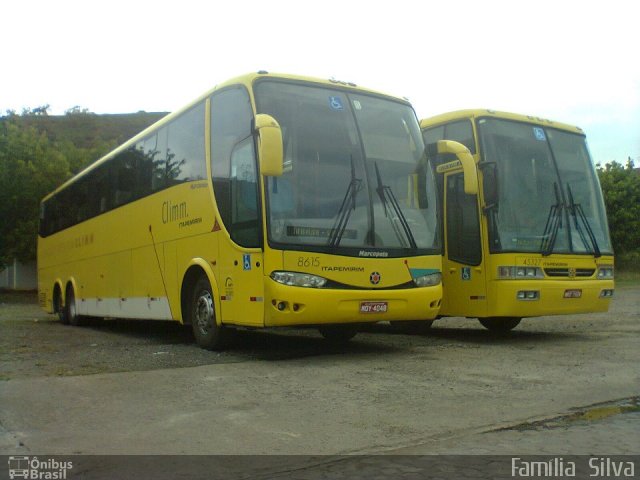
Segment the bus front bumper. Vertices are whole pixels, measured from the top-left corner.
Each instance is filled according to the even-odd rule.
[[[362,323],[373,323],[383,321],[414,320],[431,320],[437,316],[442,301],[442,285],[418,288],[390,290],[382,289],[378,290],[322,289],[289,286],[283,285],[268,279],[265,290],[265,326],[281,326]]]
[[[610,280],[587,280],[581,281],[567,280],[549,281],[497,280],[492,282],[489,299],[490,304],[488,309],[492,316],[525,317],[602,312],[607,312],[614,289],[614,282]]]

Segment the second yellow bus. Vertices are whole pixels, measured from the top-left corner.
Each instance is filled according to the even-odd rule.
[[[463,170],[441,155],[439,167],[444,219],[444,237],[443,274],[444,296],[441,316],[476,317],[488,329],[502,331],[513,329],[525,317],[607,311],[614,289],[614,259],[602,194],[597,175],[586,144],[584,131],[576,127],[535,117],[485,110],[466,110],[441,115],[420,121],[426,145],[445,139],[460,142],[470,150],[477,166],[479,187],[477,196],[465,192]]]

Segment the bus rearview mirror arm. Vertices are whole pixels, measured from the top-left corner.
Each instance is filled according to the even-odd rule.
[[[462,167],[464,178],[464,191],[466,194],[475,195],[478,193],[478,179],[475,161],[468,148],[461,143],[449,140],[440,140],[435,143],[427,145],[427,154],[432,157],[438,154],[456,154],[458,161],[442,165],[438,169],[439,173],[449,169],[445,167],[449,164],[451,169]]]

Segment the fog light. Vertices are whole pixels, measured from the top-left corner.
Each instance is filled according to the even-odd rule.
[[[286,303],[284,302],[279,302],[277,305],[277,309],[280,311],[284,311],[286,308]]]
[[[614,291],[615,290],[609,289],[605,289],[601,291],[600,296],[602,298],[608,298],[613,297]]]
[[[539,291],[523,290],[522,291],[518,291],[516,297],[519,300],[538,300],[540,296]]]

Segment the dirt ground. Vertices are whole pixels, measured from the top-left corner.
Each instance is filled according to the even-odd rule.
[[[195,345],[190,328],[171,322],[124,320],[91,320],[83,328],[59,324],[56,316],[47,314],[39,309],[35,292],[0,293],[0,380],[45,376],[71,376],[113,372],[138,371],[263,360],[282,360],[327,355],[352,355],[378,349],[398,350],[429,346],[439,349],[464,348],[480,348],[484,344],[518,345],[527,340],[542,339],[559,340],[583,336],[585,340],[596,337],[617,335],[625,331],[637,333],[640,310],[640,284],[631,282],[618,286],[610,313],[526,319],[512,332],[505,336],[493,334],[483,329],[476,320],[455,318],[437,320],[429,333],[421,335],[405,335],[396,328],[383,324],[376,325],[359,334],[350,345],[337,348],[328,344],[312,329],[278,329],[259,331],[239,331],[233,344],[225,352],[208,352]]]

